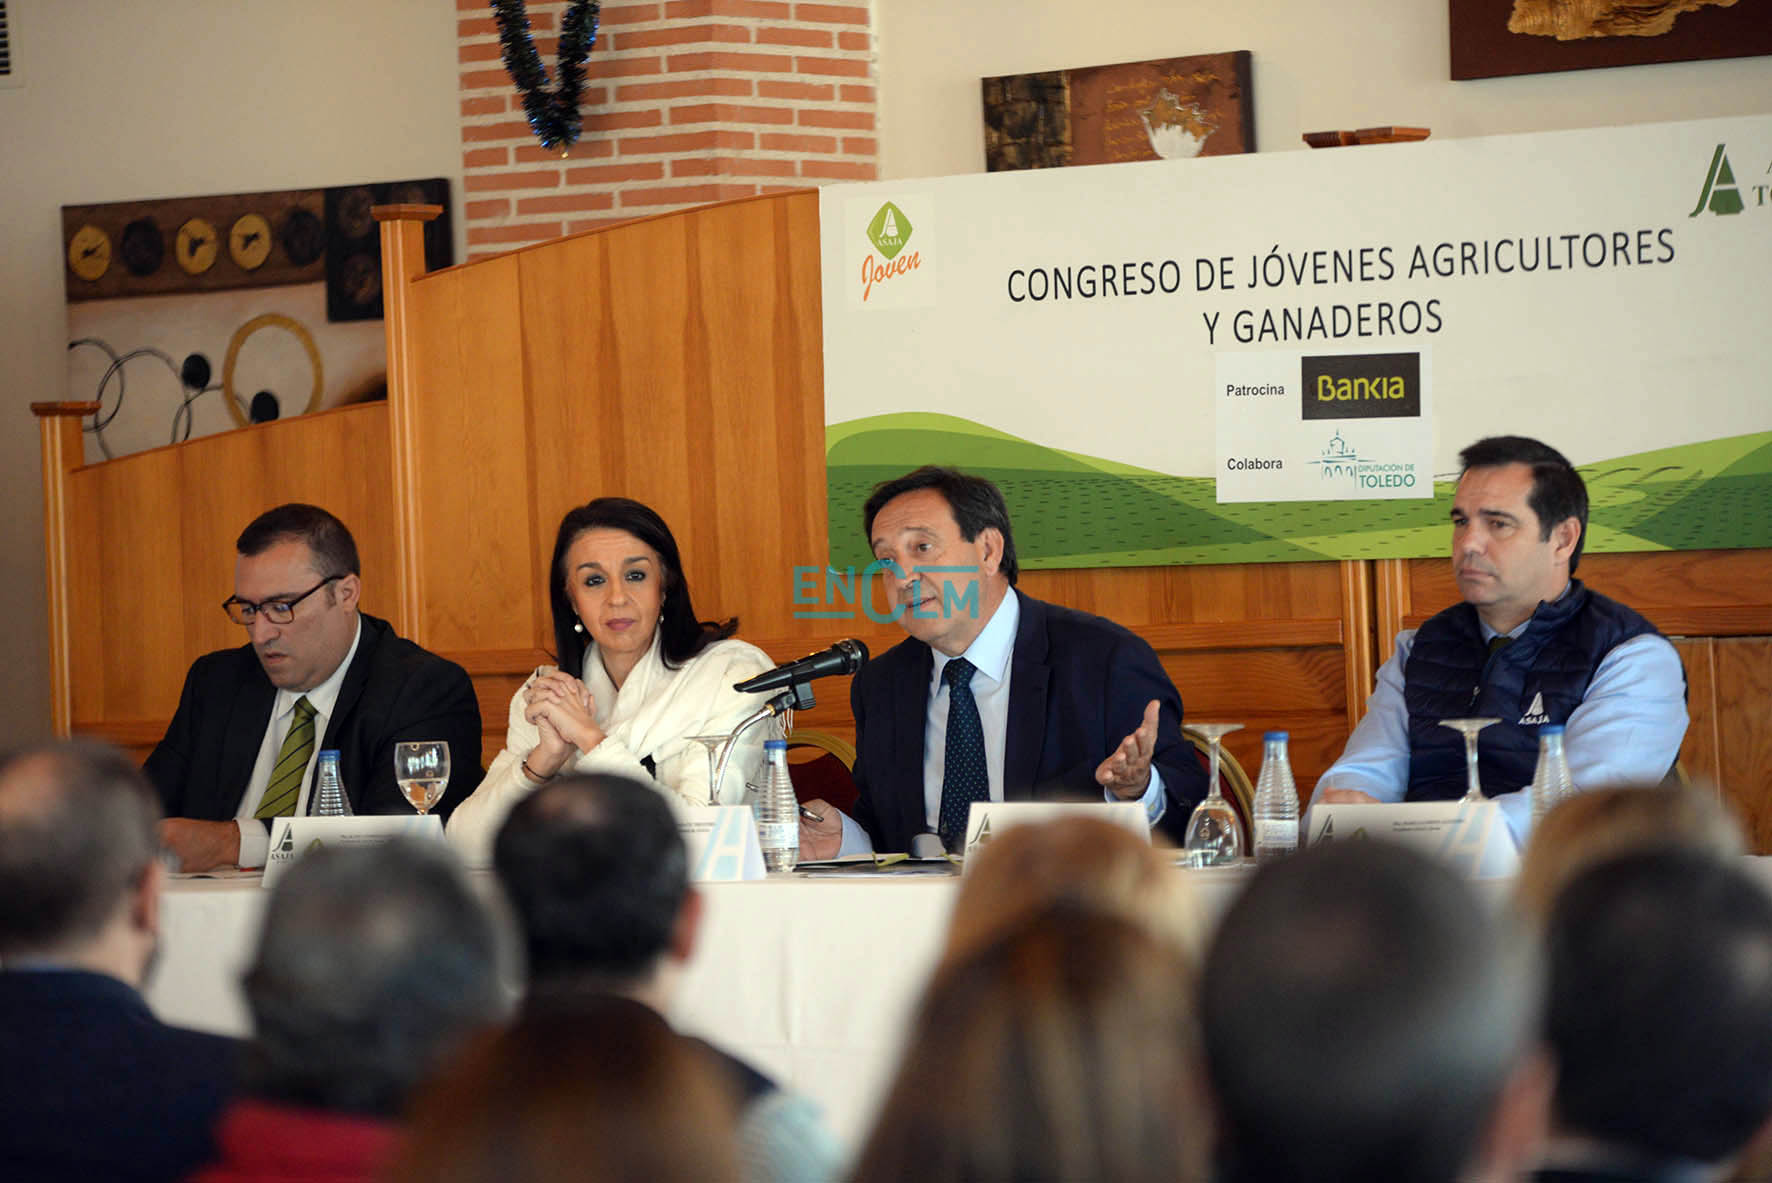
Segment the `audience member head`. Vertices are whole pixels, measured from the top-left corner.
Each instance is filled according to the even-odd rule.
[[[356,637],[361,593],[360,564],[356,546],[347,528],[328,511],[312,505],[292,503],[269,510],[250,523],[238,538],[234,593],[223,605],[231,619],[243,626],[269,680],[280,688],[306,692],[325,682],[345,659]]]
[[[1658,786],[1602,788],[1581,793],[1558,804],[1538,822],[1523,857],[1513,896],[1522,914],[1534,923],[1543,923],[1562,888],[1586,868],[1617,855],[1642,849],[1676,848],[1722,856],[1742,855],[1745,842],[1733,817],[1714,797],[1701,790]]]
[[[1567,884],[1551,910],[1546,936],[1549,997],[1546,1031],[1559,1064],[1554,1109],[1557,1132],[1594,1140],[1649,1158],[1717,1164],[1734,1157],[1772,1117],[1772,900],[1754,876],[1737,862],[1690,850],[1636,851],[1590,867]]]
[[[1205,1051],[1220,1122],[1219,1163],[1225,1183],[1285,1179],[1295,1183],[1452,1182],[1469,1171],[1502,1173],[1536,1148],[1546,1101],[1542,1064],[1528,1049],[1537,1015],[1536,979],[1525,948],[1451,871],[1401,847],[1373,840],[1315,847],[1262,869],[1227,912],[1211,943],[1199,988]]]
[[[401,1113],[412,1090],[472,1033],[504,1017],[510,1003],[500,975],[513,967],[512,945],[496,914],[476,896],[454,856],[439,843],[400,842],[369,848],[328,848],[309,854],[287,871],[271,893],[256,954],[242,981],[256,1030],[246,1060],[248,1089],[270,1100],[304,1107],[390,1117]]]
[[[914,1179],[927,1183],[1042,1179],[1189,1180],[1202,1178],[1205,1159],[1198,1058],[1188,967],[1176,946],[1137,921],[1063,901],[1026,917],[940,967],[922,1002],[893,1084],[853,1176],[856,1183]]]
[[[156,859],[161,812],[156,794],[137,768],[115,750],[96,744],[78,742],[32,747],[0,760],[0,958],[36,958],[110,974],[138,986],[155,946],[160,869]]]
[[[691,1180],[717,1183],[738,1178],[735,1101],[713,1059],[702,1048],[674,1033],[660,1016],[640,1003],[613,997],[585,997],[567,1009],[544,1008],[525,1012],[508,1028],[479,1038],[417,1101],[409,1138],[390,1178],[397,1183],[623,1183],[644,1180]]]
[[[556,659],[561,669],[578,676],[591,640],[609,654],[636,656],[650,648],[654,635],[659,635],[662,658],[667,665],[677,667],[711,643],[733,635],[737,628],[736,617],[720,623],[698,621],[676,540],[661,516],[643,503],[624,497],[602,497],[567,512],[559,526],[548,572]],[[633,623],[617,631],[606,626],[606,602],[617,580],[626,599],[617,614]]]
[[[1196,900],[1187,883],[1148,842],[1122,826],[1092,818],[1070,817],[1002,829],[969,861],[949,925],[944,960],[961,957],[1049,906],[1065,902],[1087,906],[1145,926],[1154,935],[1171,943],[1192,960],[1198,955],[1202,923]]]
[[[515,805],[495,839],[492,861],[519,923],[526,948],[532,994],[592,988],[617,993],[649,994],[659,983],[666,960],[685,961],[692,946],[699,899],[689,887],[686,850],[669,806],[656,789],[620,775],[571,775],[546,784]]]

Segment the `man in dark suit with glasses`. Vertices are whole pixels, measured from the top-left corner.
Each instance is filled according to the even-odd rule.
[[[436,812],[443,817],[474,789],[480,776],[481,721],[471,682],[463,669],[399,637],[386,622],[360,611],[361,581],[357,547],[345,525],[322,508],[298,503],[276,507],[254,520],[238,538],[234,594],[222,607],[248,634],[248,644],[200,657],[188,673],[176,715],[144,767],[166,806],[160,835],[186,871],[264,864],[271,820],[307,812],[320,750],[335,749],[350,806],[359,814],[403,814],[410,809],[394,781],[394,746],[404,740],[445,740],[451,745],[453,773]]]

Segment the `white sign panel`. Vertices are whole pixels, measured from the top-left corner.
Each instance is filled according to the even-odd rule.
[[[1218,354],[1214,392],[1217,445],[1217,500],[1221,502],[1353,500],[1433,496],[1433,442],[1430,364],[1426,351],[1353,354],[1342,351],[1265,351]]]

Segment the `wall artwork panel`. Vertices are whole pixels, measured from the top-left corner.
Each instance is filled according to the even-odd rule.
[[[1450,78],[1460,80],[1630,65],[1772,55],[1772,0],[1450,0]]]
[[[987,170],[999,171],[1232,154],[1254,151],[1250,52],[1240,51],[983,79],[984,126]]]

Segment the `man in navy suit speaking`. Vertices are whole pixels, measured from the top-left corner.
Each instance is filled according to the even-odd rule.
[[[994,483],[947,468],[925,467],[875,488],[864,509],[864,526],[901,626],[911,635],[856,674],[850,691],[858,745],[854,773],[860,796],[852,819],[819,802],[808,804],[824,821],[802,820],[802,856],[816,859],[865,850],[903,851],[918,834],[936,833],[949,851],[960,848],[972,802],[1007,800],[1141,801],[1151,824],[1180,843],[1192,808],[1206,794],[1205,776],[1181,731],[1182,700],[1148,643],[1117,624],[1017,593],[1018,568],[1007,507]]]

